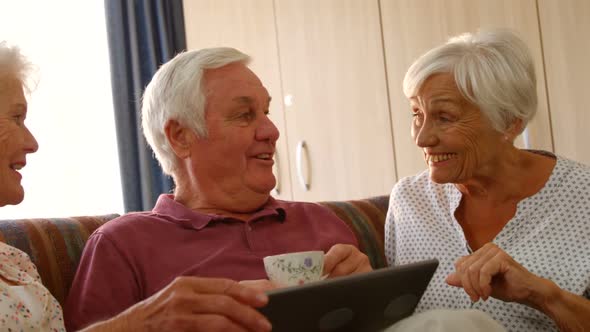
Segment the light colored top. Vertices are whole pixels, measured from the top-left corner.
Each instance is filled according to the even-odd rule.
[[[472,304],[464,289],[448,286],[445,281],[446,276],[454,271],[454,262],[460,257],[470,253],[464,233],[454,215],[462,197],[461,192],[452,184],[437,184],[431,181],[427,171],[415,176],[404,178],[395,185],[392,191],[385,229],[385,252],[390,265],[404,264],[437,257],[440,264],[418,307],[417,312],[438,308],[479,309],[489,314],[511,331],[557,331],[555,324],[542,313],[525,305],[503,302],[492,298]],[[493,241],[509,255],[535,275],[551,280],[564,290],[590,298],[590,167],[561,157],[557,157],[557,162],[548,181],[538,193],[519,202],[515,216],[511,219]]]
[[[65,331],[61,307],[58,302],[43,285],[36,268],[26,253],[4,243],[0,242],[0,287],[0,331],[53,331]]]
[[[155,294],[179,276],[192,276],[229,278],[237,281],[267,278],[262,257],[290,252],[320,250],[326,252],[334,245],[340,243],[358,246],[354,232],[328,208],[315,203],[289,202],[271,199],[246,221],[213,214],[205,214],[189,209],[175,200],[172,195],[161,195],[152,211],[128,214],[108,222],[93,233],[86,244],[65,305],[66,325],[69,331],[75,331],[97,321],[112,317],[129,307]]]
[[[479,310],[469,309],[460,310],[442,309],[436,309],[415,314],[400,321],[385,330],[384,332],[414,332],[425,331],[448,332],[506,332],[506,329],[488,315]]]

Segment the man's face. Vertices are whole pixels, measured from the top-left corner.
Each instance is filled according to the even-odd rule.
[[[193,171],[201,190],[206,192],[209,190],[222,191],[224,195],[235,196],[246,193],[268,194],[274,188],[276,181],[272,171],[275,144],[279,136],[278,130],[268,117],[270,96],[258,77],[243,64],[231,64],[220,68],[204,71],[204,90],[207,100],[205,107],[205,118],[208,130],[208,138],[198,138],[191,150],[191,155],[194,156]]]

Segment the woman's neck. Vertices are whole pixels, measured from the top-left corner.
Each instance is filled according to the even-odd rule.
[[[490,204],[504,204],[510,202],[517,202],[525,198],[533,195],[542,189],[549,178],[557,160],[553,158],[528,151],[515,148],[503,156],[495,163],[490,166],[464,183],[455,184],[458,189],[463,195],[465,199],[481,200],[486,201]]]

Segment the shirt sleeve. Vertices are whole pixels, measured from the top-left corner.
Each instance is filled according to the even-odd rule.
[[[76,331],[96,322],[104,320],[115,316],[134,304],[140,301],[140,288],[132,265],[107,235],[100,233],[91,235],[86,245],[64,307],[66,327],[68,331]]]

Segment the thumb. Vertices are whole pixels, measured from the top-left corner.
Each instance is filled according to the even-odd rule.
[[[450,286],[461,287],[462,287],[462,284],[460,279],[457,274],[458,273],[452,272],[454,273],[449,274],[446,279],[446,283],[450,285]]]

